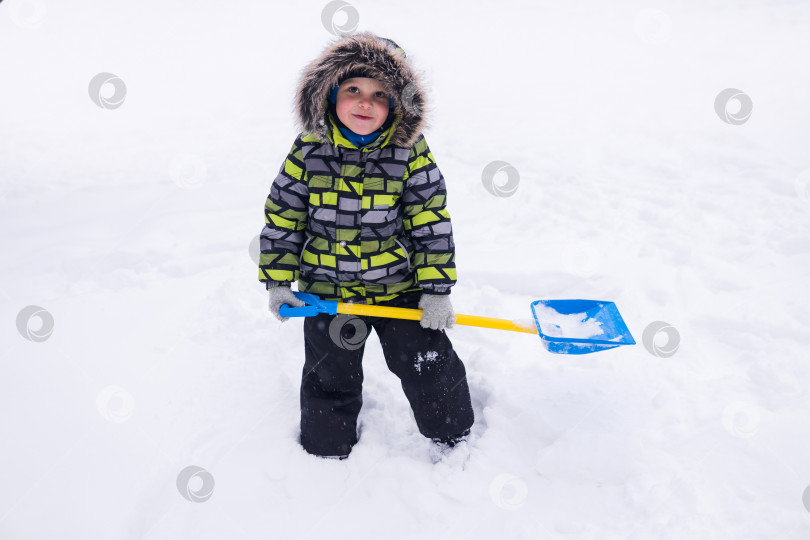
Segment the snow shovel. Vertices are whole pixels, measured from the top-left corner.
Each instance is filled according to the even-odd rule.
[[[456,324],[536,334],[540,337],[545,347],[549,352],[561,354],[584,354],[636,343],[613,302],[590,300],[538,300],[531,303],[533,321],[518,321],[459,314],[455,314]],[[415,309],[321,300],[318,296],[306,293],[294,292],[295,296],[309,305],[301,307],[291,307],[285,304],[280,307],[280,315],[287,317],[315,316],[320,313],[333,315],[342,314],[414,320],[421,320],[422,309]]]

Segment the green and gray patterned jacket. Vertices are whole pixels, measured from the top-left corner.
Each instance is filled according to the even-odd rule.
[[[259,279],[269,288],[298,281],[298,289],[327,299],[371,303],[384,301],[411,290],[422,290],[430,294],[449,294],[456,280],[454,245],[450,217],[447,211],[445,181],[420,130],[424,127],[425,92],[401,49],[395,43],[366,32],[339,38],[305,69],[296,96],[296,108],[302,129],[272,185],[265,207],[265,224],[261,233]],[[337,128],[334,111],[326,96],[341,76],[361,66],[374,76],[395,100],[385,129],[376,140],[358,149]]]

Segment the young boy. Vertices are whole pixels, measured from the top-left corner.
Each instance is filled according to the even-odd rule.
[[[260,278],[270,292],[270,311],[281,320],[280,305],[303,306],[289,288],[297,280],[299,291],[315,294],[323,299],[423,309],[422,321],[360,317],[361,322],[377,331],[388,368],[399,377],[421,433],[446,449],[465,439],[474,420],[465,369],[443,329],[452,326],[455,315],[448,295],[456,280],[452,227],[446,207],[445,183],[421,132],[424,126],[425,93],[403,50],[395,42],[365,32],[339,38],[303,70],[296,94],[296,112],[301,131],[274,182],[265,205],[265,225],[261,233]],[[301,444],[307,452],[321,457],[346,458],[358,440],[357,419],[362,403],[363,332],[359,343],[348,345],[358,321],[337,328],[348,316],[321,314],[304,320],[305,361],[301,386]]]

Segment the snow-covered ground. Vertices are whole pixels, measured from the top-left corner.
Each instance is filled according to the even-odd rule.
[[[447,181],[460,280],[451,297],[458,313],[527,319],[532,299],[587,298],[615,301],[639,344],[590,355],[552,355],[532,335],[461,327],[449,333],[467,368],[477,418],[465,467],[452,457],[433,465],[395,376],[387,371],[375,335],[366,346],[362,438],[346,462],[312,458],[297,445],[298,387],[303,359],[302,320],[280,324],[270,316],[251,252],[263,223],[262,207],[273,179],[296,134],[291,113],[296,76],[332,38],[323,21],[328,1],[292,3],[248,1],[7,0],[0,3],[0,412],[0,535],[2,539],[512,538],[611,539],[806,539],[810,534],[810,366],[805,348],[810,340],[810,159],[806,150],[810,139],[810,4],[804,1],[580,2],[350,2],[333,19],[393,38],[408,52],[429,85],[433,116],[425,135]],[[482,170],[500,159],[520,173],[515,195],[496,198],[483,187]],[[720,120],[714,101],[727,88],[742,90],[754,107],[749,119],[736,125]],[[95,104],[87,89],[98,73],[111,73],[125,83],[126,95],[102,85],[101,98],[125,100],[109,110]],[[44,309],[19,330],[16,321],[27,305]],[[745,106],[745,96],[727,105],[730,115]],[[641,338],[648,327],[660,352]]]

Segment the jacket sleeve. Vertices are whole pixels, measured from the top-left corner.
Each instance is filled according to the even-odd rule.
[[[283,285],[288,286],[299,277],[299,254],[304,241],[307,218],[308,190],[301,138],[299,134],[272,185],[271,190],[264,207],[265,223],[260,236],[259,280],[265,283],[267,289]]]
[[[446,207],[446,191],[444,179],[431,153],[424,136],[420,135],[412,147],[408,161],[403,192],[404,218],[404,229],[414,245],[414,263],[418,285],[428,294],[449,294],[451,287],[456,283],[455,250],[450,217]]]

